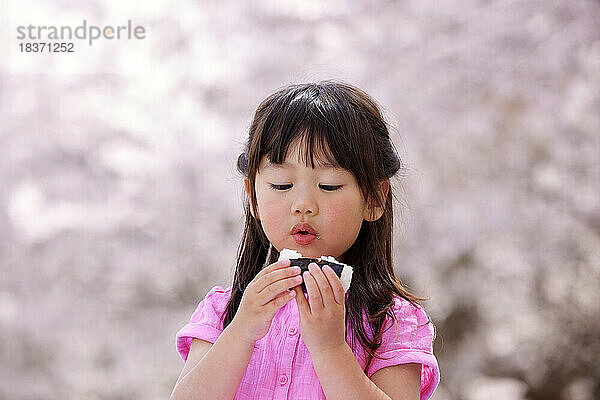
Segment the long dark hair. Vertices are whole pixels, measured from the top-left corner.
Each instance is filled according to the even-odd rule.
[[[250,197],[245,196],[245,225],[237,256],[237,263],[232,286],[231,296],[222,319],[224,328],[231,322],[239,307],[245,289],[263,267],[276,261],[280,254],[270,243],[263,230],[260,221],[253,217],[250,206],[258,216],[255,182],[258,166],[265,155],[273,163],[280,164],[285,160],[289,146],[297,139],[306,143],[305,162],[314,168],[313,153],[317,150],[329,157],[329,161],[351,172],[362,190],[363,198],[385,205],[382,217],[372,223],[364,219],[357,239],[345,253],[342,261],[353,266],[353,277],[346,304],[346,321],[350,321],[353,333],[351,337],[353,350],[355,335],[367,354],[365,374],[377,349],[381,346],[382,328],[387,314],[397,322],[391,307],[394,302],[394,293],[414,304],[425,299],[411,294],[395,276],[392,259],[393,229],[393,193],[391,185],[386,199],[379,198],[379,182],[390,179],[404,168],[390,139],[386,123],[376,102],[362,90],[342,82],[329,80],[316,83],[289,85],[272,94],[259,104],[249,129],[249,134],[243,153],[238,156],[237,169],[249,179]],[[368,335],[363,324],[363,309],[367,316],[372,335]]]

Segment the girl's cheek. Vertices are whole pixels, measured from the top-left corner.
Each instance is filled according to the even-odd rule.
[[[280,231],[283,227],[282,222],[288,220],[289,209],[285,202],[265,198],[260,207],[261,220],[264,231],[274,231],[270,233],[273,233]]]
[[[264,208],[266,213],[270,215],[279,215],[285,210],[286,204],[286,203],[279,200],[267,197],[263,199],[262,204],[262,208]]]
[[[338,204],[340,205],[331,206],[327,209],[326,216],[326,226],[331,227],[333,231],[344,231],[346,224],[347,224],[351,214],[348,207],[342,204]]]
[[[362,209],[360,205],[355,202],[351,201],[347,201],[336,205],[332,207],[332,214],[336,220],[343,220],[347,224],[356,224],[361,225],[363,217],[362,213]]]

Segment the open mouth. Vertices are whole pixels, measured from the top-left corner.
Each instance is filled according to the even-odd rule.
[[[292,235],[294,239],[297,244],[305,246],[308,245],[314,241],[317,237],[316,235],[310,232],[306,231],[298,231],[298,232]]]

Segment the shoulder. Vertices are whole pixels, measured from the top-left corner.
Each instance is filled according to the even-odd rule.
[[[214,286],[214,287],[210,289],[206,296],[206,298],[221,298],[225,297],[229,298],[231,295],[232,288],[231,286],[224,288],[221,286]]]
[[[395,295],[393,304],[391,309],[395,317],[396,322],[388,315],[385,326],[389,330],[387,339],[401,339],[405,343],[410,343],[411,348],[418,348],[426,350],[431,349],[433,341],[435,338],[435,326],[421,304],[413,303],[399,296]],[[392,330],[392,324],[397,328]],[[390,334],[395,336],[392,338]]]
[[[217,313],[218,315],[224,311],[231,296],[231,287],[224,288],[221,286],[213,286],[205,296],[203,300],[201,300],[196,309],[192,317],[192,321],[203,316],[209,310]]]
[[[394,295],[394,302],[392,306],[392,311],[393,309],[395,315],[400,316],[407,318],[417,319],[419,323],[423,323],[429,321],[427,314],[422,305],[416,302],[412,302],[397,295]]]
[[[231,288],[224,288],[220,286],[215,286],[208,292],[203,300],[198,305],[192,315],[188,323],[181,328],[177,333],[176,338],[176,347],[183,360],[186,361],[194,338],[203,340],[211,343],[215,342],[223,330],[221,318],[231,295]]]
[[[369,378],[379,370],[385,370],[374,378],[380,381],[390,380],[397,381],[399,376],[409,374],[408,366],[399,367],[400,364],[421,364],[421,371],[420,378],[421,384],[420,399],[430,399],[440,380],[439,368],[436,357],[433,353],[433,342],[435,338],[435,327],[421,304],[411,302],[399,296],[395,296],[391,308],[394,318],[387,314],[384,326],[381,346],[377,353],[384,359],[374,359],[370,368]],[[417,369],[413,369],[410,374],[416,373]],[[396,366],[392,369],[385,368]]]
[[[206,295],[204,301],[208,302],[217,306],[221,305],[225,306],[229,300],[231,296],[232,287],[231,286],[224,288],[221,286],[215,286],[209,290],[209,291]]]

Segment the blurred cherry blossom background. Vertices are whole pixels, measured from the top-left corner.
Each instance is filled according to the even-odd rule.
[[[184,364],[175,350],[175,336],[212,285],[230,286],[242,225],[242,182],[234,167],[255,108],[264,97],[285,84],[330,79],[344,80],[363,88],[381,104],[407,169],[398,193],[395,259],[397,273],[413,292],[431,298],[424,305],[438,329],[434,347],[443,377],[433,399],[579,400],[600,398],[600,4],[590,0],[470,1],[230,1],[2,1],[0,5],[0,398],[19,400],[52,399],[167,399]],[[75,54],[20,54],[15,27],[28,24],[79,25],[83,19],[97,25],[123,25],[129,20],[146,28],[145,40],[99,41],[92,46],[78,42]]]

